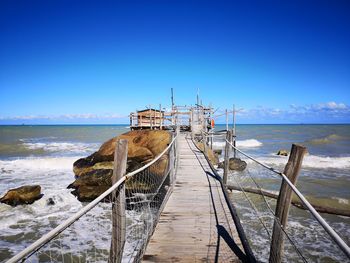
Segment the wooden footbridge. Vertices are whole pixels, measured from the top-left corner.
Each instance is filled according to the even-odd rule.
[[[308,262],[300,248],[287,233],[287,222],[292,192],[300,199],[301,207],[308,210],[334,244],[333,249],[343,257],[337,257],[346,262],[350,257],[350,248],[317,212],[294,185],[301,166],[302,159],[306,149],[300,146],[293,145],[289,160],[283,173],[275,170],[243,152],[235,146],[235,132],[227,131],[225,148],[223,176],[221,177],[208,160],[209,141],[214,139],[210,131],[212,111],[211,107],[196,106],[184,111],[173,105],[169,126],[162,122],[165,114],[160,107],[159,111],[148,109],[146,115],[143,110],[132,116],[131,129],[173,129],[173,139],[167,148],[150,162],[135,171],[126,174],[128,144],[127,140],[118,140],[114,156],[114,167],[111,187],[93,201],[83,206],[79,211],[28,247],[12,257],[7,262],[29,261],[38,262],[188,262],[256,262],[256,255],[259,261],[280,262],[289,260],[283,255],[285,246],[294,262]],[[230,152],[251,160],[264,168],[269,172],[276,174],[281,181],[281,188],[274,213],[265,197],[266,193],[249,173],[244,174],[246,181],[251,180],[256,188],[252,193],[259,194],[268,208],[263,218],[239,181],[235,188],[243,192],[256,216],[254,224],[260,224],[262,230],[268,232],[263,251],[253,253],[252,244],[257,244],[254,236],[250,235],[250,240],[246,235],[247,226],[243,226],[227,190],[228,176],[234,177],[229,171]],[[189,124],[185,125],[176,117],[180,115],[189,117]],[[202,143],[204,150],[200,150],[195,142]],[[191,130],[180,133],[180,127],[184,130]],[[86,233],[82,234],[81,229],[86,229]],[[289,241],[288,245],[284,246],[284,241]]]
[[[235,226],[232,220],[229,209],[225,200],[220,183],[212,175],[214,174],[207,160],[203,154],[194,144],[188,134],[180,134],[179,141],[179,162],[177,170],[176,181],[173,191],[161,215],[154,233],[148,245],[147,249],[143,258],[143,262],[216,262],[215,258],[220,262],[240,262],[239,258],[223,238],[220,242],[220,237],[218,233],[218,225],[225,228],[230,238],[230,245],[237,246],[237,249],[243,249]]]

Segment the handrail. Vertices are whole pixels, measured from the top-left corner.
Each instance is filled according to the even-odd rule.
[[[138,169],[129,173],[124,176],[108,189],[95,199],[81,209],[62,223],[46,234],[26,248],[5,262],[8,263],[12,263],[17,262],[23,259],[27,256],[32,254],[38,250],[62,232],[88,212],[126,181],[127,179],[144,170],[153,164],[161,158],[170,148],[174,143],[178,136],[176,135],[166,149],[160,153],[157,157],[150,162]]]
[[[219,181],[225,200],[230,212],[236,228],[243,247],[244,251],[246,254],[249,263],[250,262],[256,262],[256,259],[254,254],[251,248],[240,220],[237,213],[236,209],[234,205],[229,199],[227,190],[224,186],[224,185],[223,181],[221,177],[218,173],[209,159],[205,151],[203,151],[203,154],[206,159],[208,164],[215,176],[218,181]],[[194,143],[195,147],[199,150],[201,151],[201,150],[196,143]]]
[[[257,160],[251,156],[242,151],[236,147],[230,142],[227,140],[225,140],[226,142],[232,146],[232,147],[243,155],[257,163],[267,169],[281,176],[285,181],[291,188],[295,194],[299,197],[301,201],[307,208],[310,212],[321,225],[324,229],[332,238],[335,242],[346,255],[349,259],[350,257],[350,249],[349,247],[344,241],[334,230],[323,218],[307,200],[303,195],[296,187],[293,183],[290,182],[290,181],[285,174]]]

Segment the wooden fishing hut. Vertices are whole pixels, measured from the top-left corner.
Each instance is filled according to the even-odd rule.
[[[142,110],[130,113],[130,130],[149,129],[155,129],[160,130],[164,129],[164,119],[165,113],[164,111],[151,108]]]

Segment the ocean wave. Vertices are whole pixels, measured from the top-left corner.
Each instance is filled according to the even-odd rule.
[[[349,200],[344,198],[335,197],[331,197],[331,199],[335,200],[340,204],[349,205]]]
[[[253,148],[262,146],[263,144],[259,141],[255,139],[248,139],[246,140],[240,140],[236,141],[236,145],[237,147],[246,148]],[[213,147],[216,148],[224,148],[225,146],[225,142],[223,141],[215,142],[213,142]]]
[[[236,142],[236,146],[239,147],[245,148],[258,147],[262,146],[263,144],[259,141],[255,139],[248,139],[246,140],[239,140]]]
[[[36,141],[40,141],[51,140],[56,139],[59,137],[51,136],[47,136],[45,137],[36,137],[35,139],[33,138],[25,138],[17,139],[21,142],[26,142],[36,140]]]
[[[304,158],[302,166],[304,167],[313,168],[322,168],[320,169],[329,168],[335,168],[339,169],[350,168],[350,157],[328,157],[312,155],[306,155]],[[282,156],[276,156],[271,154],[271,156],[265,157],[258,157],[257,159],[262,162],[267,164],[281,166],[286,164],[288,160],[288,157]]]
[[[335,134],[333,134],[326,136],[327,137],[313,139],[309,141],[307,141],[308,143],[313,144],[330,144],[335,142],[335,141],[343,139],[343,137],[339,135]]]
[[[7,171],[16,171],[21,170],[26,171],[31,170],[29,171],[37,170],[41,171],[56,170],[72,170],[73,164],[76,160],[81,157],[75,156],[73,157],[46,157],[42,158],[32,157],[25,158],[12,160],[0,160],[0,170]]]
[[[22,145],[28,149],[31,150],[41,150],[49,152],[62,152],[79,153],[83,153],[90,152],[98,149],[98,145],[94,143],[82,143],[60,142],[23,142]]]

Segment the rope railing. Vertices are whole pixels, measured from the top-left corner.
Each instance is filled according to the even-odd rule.
[[[230,228],[235,229],[235,230],[242,245],[243,251],[231,245],[219,253],[229,256],[226,258],[227,262],[232,262],[232,252],[243,262],[257,262],[247,239],[234,205],[229,201],[228,192],[223,183],[222,179],[210,161],[205,145],[205,141],[203,139],[202,141],[204,148],[203,150],[196,143],[205,137],[198,137],[191,138],[198,150],[202,151],[206,161],[204,166],[200,161],[202,167],[207,166],[206,172],[209,185],[210,197],[211,195],[213,214],[215,215],[216,227],[214,231],[216,233],[210,236],[216,237],[219,233],[219,236],[222,235],[221,230],[225,230],[231,240],[235,239],[234,238]],[[217,186],[216,191],[213,191],[211,186],[212,184]],[[218,258],[212,259],[208,258],[209,261],[218,262]],[[215,197],[212,192],[220,192],[221,194],[216,193]],[[214,253],[218,256],[219,252],[217,251]],[[219,245],[217,247],[213,246],[213,248],[218,249]],[[215,203],[218,202],[217,209]],[[215,179],[211,182],[210,178]],[[223,258],[219,259],[223,261]]]
[[[287,177],[285,174],[259,161],[236,147],[229,141],[225,140],[231,147],[241,154],[263,167],[280,176],[284,180],[305,206],[307,209],[320,224],[329,235],[344,253],[350,258],[350,249],[348,245],[344,241],[334,230],[324,219],[315,209],[305,197],[297,188]]]
[[[123,176],[108,189],[69,218],[26,248],[8,260],[8,263],[23,261],[30,262],[65,262],[105,262],[116,256],[116,252],[111,250],[111,233],[117,229],[112,229],[113,213],[119,211],[112,208],[120,205],[118,197],[124,190],[126,200],[124,216],[126,221],[125,238],[123,246],[122,256],[117,262],[136,262],[140,261],[150,237],[158,221],[161,212],[172,190],[176,172],[178,157],[177,140],[178,128],[174,137],[169,145],[157,156],[153,160],[142,167]],[[115,216],[123,216],[119,214]]]
[[[263,163],[236,147],[235,143],[236,137],[229,131],[215,132],[202,132],[203,143],[207,142],[212,149],[214,143],[220,142],[220,148],[226,145],[225,151],[215,153],[224,156],[223,170],[218,170],[227,189],[236,191],[229,198],[234,202],[242,224],[257,260],[261,261],[278,262],[289,261],[293,258],[292,262],[305,262],[329,258],[337,261],[348,260],[350,256],[349,247],[339,235],[316,210],[334,213],[329,208],[320,206],[315,209],[295,185],[296,177],[291,181],[288,176],[294,169],[298,170],[296,176],[300,172],[302,157],[299,161],[291,160],[287,165],[283,173]],[[277,193],[279,183],[282,187],[279,193],[290,190],[289,202],[297,208],[292,207],[291,211],[284,209],[284,203],[274,199],[282,199]],[[231,170],[229,162],[230,157],[234,157],[233,162],[246,159],[247,168],[243,171]],[[279,205],[281,211],[286,210],[285,222],[277,210]],[[316,242],[322,243],[324,247],[315,247],[315,240],[312,235],[317,236]],[[305,150],[302,146],[295,145],[292,147]],[[287,224],[288,213],[290,216],[290,224]],[[301,208],[311,213],[302,212]],[[203,146],[206,151],[210,147]],[[269,179],[270,172],[274,175]],[[323,252],[327,246],[327,253]],[[259,166],[253,166],[254,162]],[[226,139],[222,136],[226,135]]]

